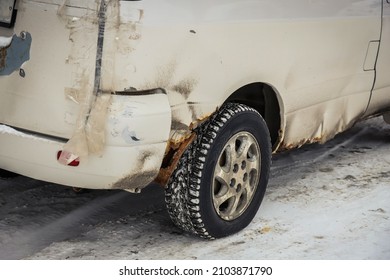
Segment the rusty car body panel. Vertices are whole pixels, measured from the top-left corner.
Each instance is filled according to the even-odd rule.
[[[85,188],[120,188],[137,192],[160,175],[158,181],[166,183],[178,158],[193,137],[193,128],[199,125],[227,101],[240,101],[258,109],[269,126],[274,152],[299,147],[306,143],[324,142],[364,118],[390,111],[390,4],[385,0],[289,0],[276,1],[204,0],[146,0],[136,1],[102,0],[17,0],[14,7],[17,12],[14,25],[0,28],[0,167],[39,179]],[[16,49],[16,43],[23,33],[31,36],[28,55],[17,64],[7,56],[10,49]],[[7,16],[2,6],[1,19]],[[79,166],[68,166],[77,160]]]

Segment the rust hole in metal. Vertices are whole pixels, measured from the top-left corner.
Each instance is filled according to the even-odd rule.
[[[168,182],[171,175],[175,169],[180,159],[187,148],[193,141],[196,137],[196,133],[192,132],[188,137],[184,138],[182,142],[178,145],[171,142],[163,162],[159,173],[155,180],[155,182],[159,184],[164,187],[166,186]]]

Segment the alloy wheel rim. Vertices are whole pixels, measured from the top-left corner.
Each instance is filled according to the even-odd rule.
[[[258,143],[255,137],[249,132],[243,131],[232,136],[227,142],[222,150],[215,167],[213,176],[212,193],[213,204],[218,216],[224,220],[229,221],[235,220],[242,215],[249,206],[256,192],[260,177],[261,165],[261,151]]]

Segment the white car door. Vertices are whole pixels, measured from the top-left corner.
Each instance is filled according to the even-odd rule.
[[[369,106],[366,115],[377,113],[383,111],[388,111],[390,107],[390,0],[383,0],[383,11],[382,30],[380,46],[379,52],[376,65],[376,79]]]

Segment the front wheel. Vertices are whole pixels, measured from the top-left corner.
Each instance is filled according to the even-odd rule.
[[[262,201],[268,181],[271,158],[271,143],[267,125],[259,113],[253,109],[245,105],[234,103],[227,103],[196,131],[197,135],[195,140],[184,153],[171,177],[166,190],[166,203],[171,219],[176,225],[184,230],[209,239],[223,237],[240,231],[250,223],[255,215]]]

